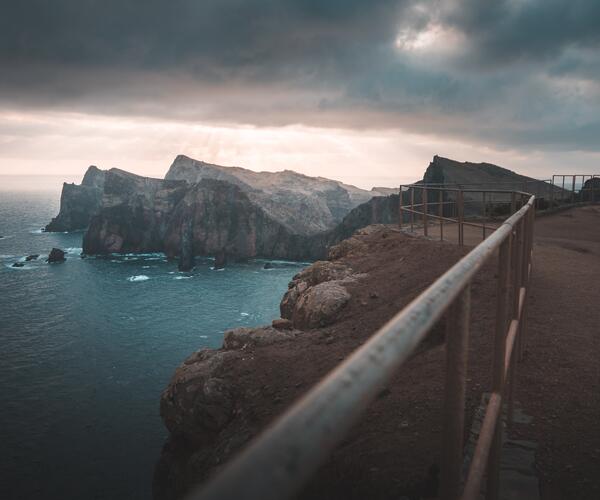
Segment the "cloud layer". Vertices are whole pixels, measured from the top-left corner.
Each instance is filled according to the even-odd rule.
[[[387,129],[475,143],[499,149],[600,152],[600,2],[593,0],[510,0],[486,2],[475,0],[203,0],[77,0],[25,0],[6,4],[0,19],[0,103],[5,110],[55,110],[219,124],[247,124],[268,127],[296,124],[343,129]]]

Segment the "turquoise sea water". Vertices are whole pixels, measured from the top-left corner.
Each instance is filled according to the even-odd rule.
[[[58,210],[59,192],[0,192],[0,378],[0,427],[2,452],[0,456],[0,499],[150,499],[153,468],[166,435],[158,414],[159,397],[178,363],[202,346],[219,347],[225,328],[266,324],[278,315],[279,301],[293,275],[304,265],[297,263],[278,263],[274,269],[263,270],[264,261],[232,265],[221,271],[212,271],[210,259],[201,261],[193,273],[179,273],[175,262],[167,262],[163,255],[121,256],[110,258],[80,258],[82,233],[48,234],[39,230]],[[66,263],[49,265],[41,258],[17,270],[10,265],[35,252],[45,257],[53,246],[69,250]]]

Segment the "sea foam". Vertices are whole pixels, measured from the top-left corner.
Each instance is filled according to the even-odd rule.
[[[137,282],[146,281],[150,279],[148,276],[144,275],[135,275],[137,276],[132,276],[128,278],[127,277],[127,281],[132,282]]]

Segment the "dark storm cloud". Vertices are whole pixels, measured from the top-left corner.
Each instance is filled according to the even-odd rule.
[[[192,120],[279,125],[298,123],[320,126],[402,128],[409,131],[479,141],[502,147],[600,150],[597,139],[600,93],[597,77],[600,72],[600,1],[588,0],[427,1],[411,0],[204,0],[141,1],[123,0],[23,0],[5,4],[0,19],[0,101],[14,107],[49,107],[86,112],[125,114]],[[419,37],[431,33],[441,38],[428,46]]]

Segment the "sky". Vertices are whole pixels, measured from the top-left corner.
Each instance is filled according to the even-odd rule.
[[[81,177],[91,163],[102,168],[117,167],[148,176],[162,177],[177,154],[184,154],[206,162],[272,171],[286,169],[338,179],[363,187],[392,186],[419,179],[435,154],[463,161],[490,162],[542,179],[554,173],[599,173],[600,165],[600,3],[596,0],[207,0],[0,0],[0,174]]]

